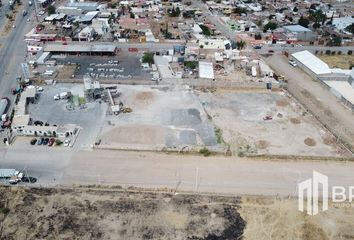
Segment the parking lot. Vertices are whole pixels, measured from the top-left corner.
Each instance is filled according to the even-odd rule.
[[[130,79],[139,80],[150,80],[151,76],[150,71],[142,69],[141,65],[140,60],[141,55],[134,53],[124,52],[120,52],[115,56],[111,57],[105,56],[69,56],[57,58],[57,64],[70,64],[74,63],[79,64],[79,68],[76,70],[75,75],[76,78],[81,78],[85,75],[90,75],[94,79],[103,79],[132,80]]]
[[[104,118],[107,107],[106,103],[91,102],[87,102],[79,106],[77,106],[73,103],[67,100],[54,100],[54,95],[58,94],[62,92],[70,91],[73,95],[77,95],[81,96],[83,93],[83,85],[58,84],[55,86],[44,86],[44,91],[40,95],[37,102],[28,106],[28,110],[32,118],[33,122],[38,120],[51,125],[56,125],[75,124],[79,126],[81,130],[77,142],[78,146],[86,146],[94,144],[96,137]]]

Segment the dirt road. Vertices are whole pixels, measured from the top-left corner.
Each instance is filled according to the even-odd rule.
[[[329,176],[329,185],[338,185],[349,186],[354,185],[354,162],[291,161],[267,161],[218,156],[206,157],[190,155],[181,155],[144,152],[111,151],[96,150],[92,151],[80,152],[74,155],[67,167],[63,171],[63,176],[61,180],[57,179],[56,184],[97,184],[131,186],[136,186],[152,188],[160,188],[167,187],[172,189],[205,192],[210,192],[234,194],[271,195],[296,195],[297,183],[311,177],[313,169]]]
[[[337,98],[318,82],[312,79],[300,69],[292,67],[284,56],[275,55],[265,58],[265,61],[277,72],[285,76],[288,81],[288,85],[287,87],[289,92],[318,118],[322,124],[323,124],[339,137],[352,152],[354,152],[354,126],[353,122],[354,118],[354,113],[343,105],[338,98]]]

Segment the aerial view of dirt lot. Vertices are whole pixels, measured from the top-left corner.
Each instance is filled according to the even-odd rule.
[[[309,239],[313,240],[332,239],[353,239],[354,231],[351,226],[354,219],[354,208],[343,207],[331,208],[326,212],[313,217],[297,211],[297,201],[293,199],[277,199],[273,197],[232,197],[204,195],[178,194],[136,190],[125,190],[118,188],[100,188],[96,186],[91,187],[65,188],[13,188],[1,187],[0,196],[0,239],[108,239],[203,239],[207,240],[238,239]]]
[[[258,92],[219,90],[215,92],[200,92],[198,95],[207,113],[220,131],[225,142],[229,144],[234,154],[246,153],[292,155],[327,156],[337,156],[344,152],[336,145],[336,139],[325,129],[305,110],[285,92],[268,92],[262,91]]]

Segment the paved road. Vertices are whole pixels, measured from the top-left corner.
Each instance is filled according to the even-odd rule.
[[[0,151],[0,167],[7,168],[26,169],[31,176],[38,178],[37,184],[44,186],[82,184],[101,184],[146,187],[150,188],[161,187],[177,188],[181,190],[234,194],[295,195],[297,183],[311,177],[312,171],[316,170],[329,176],[330,185],[354,185],[354,162],[284,161],[260,161],[230,157],[219,157],[185,156],[151,153],[119,151],[89,150],[70,149],[63,147],[30,146],[27,138],[26,141],[18,141],[7,150]]]
[[[18,11],[17,17],[15,22],[16,28],[12,28],[7,36],[2,38],[1,41],[2,46],[0,49],[0,96],[2,97],[6,96],[13,100],[13,97],[10,92],[10,89],[16,85],[15,79],[21,72],[20,63],[24,62],[24,57],[26,53],[26,45],[24,41],[23,41],[25,33],[29,31],[31,27],[31,23],[26,21],[26,19],[31,17],[32,12],[30,8],[27,17],[23,17],[21,11]]]

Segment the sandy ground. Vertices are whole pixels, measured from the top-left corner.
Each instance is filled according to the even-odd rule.
[[[199,97],[204,107],[217,127],[221,129],[223,138],[231,147],[233,154],[246,153],[292,155],[331,156],[336,156],[341,154],[342,150],[335,145],[335,138],[327,131],[321,127],[317,121],[284,92],[249,92],[245,91],[235,92],[220,90],[213,93],[206,93],[200,92]],[[263,120],[267,116],[271,116],[272,120]]]
[[[146,149],[160,150],[164,148],[177,149],[181,149],[185,147],[204,146],[217,147],[213,123],[209,120],[196,96],[188,89],[170,89],[166,87],[124,86],[119,86],[120,97],[115,99],[117,103],[122,102],[127,106],[133,109],[132,113],[116,115],[111,114],[106,117],[106,123],[104,124],[100,138],[102,140],[101,147],[128,149]]]
[[[336,133],[347,147],[354,151],[354,135],[353,112],[344,106],[340,100],[318,82],[312,79],[298,68],[295,68],[290,65],[285,57],[277,55],[275,55],[265,59],[268,64],[278,73],[284,75],[288,81],[287,87],[288,91],[318,118],[325,125],[333,132]]]
[[[332,207],[330,202],[329,211],[322,212],[315,216],[309,216],[297,210],[297,199],[283,199],[259,197],[242,197],[240,213],[247,223],[244,235],[245,239],[256,239],[271,240],[286,239],[299,240],[303,239],[314,240],[325,240],[350,239],[354,239],[354,229],[351,227],[354,220],[354,206],[350,206]]]
[[[214,240],[243,239],[247,240],[264,239],[288,239],[299,240],[303,239],[318,240],[354,239],[354,232],[352,225],[354,218],[354,207],[342,207],[332,208],[315,216],[309,216],[297,210],[297,201],[293,199],[285,199],[265,197],[245,196],[241,197],[233,196],[200,195],[182,194],[175,195],[169,191],[162,192],[142,191],[138,189],[122,189],[118,186],[110,188],[102,188],[98,186],[85,186],[73,188],[9,188],[1,187],[0,196],[0,239],[10,240],[15,239],[138,239],[173,239]]]
[[[329,55],[323,54],[321,55],[317,55],[320,59],[327,63],[331,68],[335,68],[350,69],[350,65],[351,67],[354,63],[354,55],[349,55],[345,54],[339,55]]]

